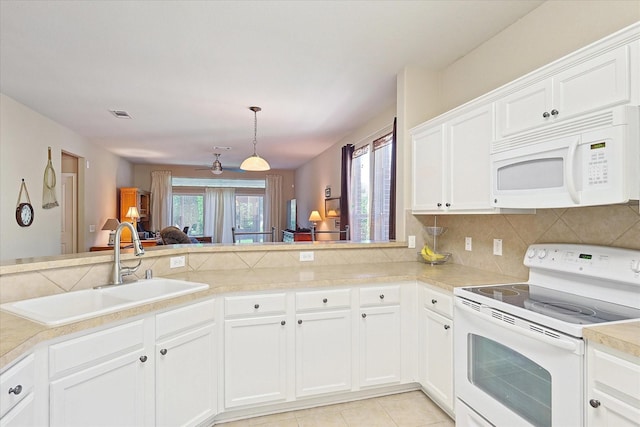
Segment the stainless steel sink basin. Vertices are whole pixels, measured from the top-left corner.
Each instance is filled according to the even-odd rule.
[[[83,290],[13,302],[0,305],[0,309],[48,326],[58,326],[98,316],[149,303],[192,293],[208,289],[210,285],[185,281],[159,278],[155,278],[126,284],[96,289]]]

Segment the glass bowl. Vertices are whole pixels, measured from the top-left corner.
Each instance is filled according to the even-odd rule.
[[[451,256],[451,253],[445,252],[435,254],[438,256],[438,259],[428,259],[423,256],[421,252],[418,252],[419,259],[423,262],[427,264],[434,265],[439,265],[443,264],[447,262]],[[440,259],[439,256],[443,256]]]

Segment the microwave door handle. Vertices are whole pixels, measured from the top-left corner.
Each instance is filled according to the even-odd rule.
[[[577,348],[576,344],[572,342],[549,337],[540,333],[536,332],[506,323],[490,316],[482,316],[482,320],[488,321],[494,324],[528,337],[562,349],[567,351],[576,352]],[[478,316],[478,313],[474,309],[470,308],[459,302],[457,302],[455,307],[464,311],[466,311],[474,316]],[[488,306],[482,305],[486,307]]]
[[[576,137],[573,142],[569,146],[567,155],[565,173],[565,178],[568,192],[572,200],[575,204],[580,204],[580,196],[576,189],[575,182],[575,158],[580,139],[581,138]]]

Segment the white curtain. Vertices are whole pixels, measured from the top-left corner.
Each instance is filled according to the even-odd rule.
[[[172,224],[172,188],[171,171],[151,171],[151,225],[152,231],[159,231]]]
[[[235,189],[231,188],[206,188],[204,198],[204,208],[206,217],[204,230],[206,236],[212,236],[212,242],[217,243],[232,243],[233,241],[231,228],[234,226],[235,218]]]
[[[265,231],[270,231],[272,227],[275,227],[275,241],[281,241],[281,232],[280,227],[282,215],[283,202],[282,201],[282,175],[266,175],[265,198],[265,218],[264,222],[265,226]]]

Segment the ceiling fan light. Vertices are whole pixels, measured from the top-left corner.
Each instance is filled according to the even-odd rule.
[[[222,174],[223,170],[222,166],[220,161],[216,158],[216,159],[213,164],[211,170],[212,174],[217,175],[218,175]],[[216,156],[220,156],[218,155],[216,154]]]
[[[240,166],[240,169],[247,171],[266,171],[270,170],[270,166],[268,162],[264,159],[260,157],[256,154],[253,155],[244,160]]]

